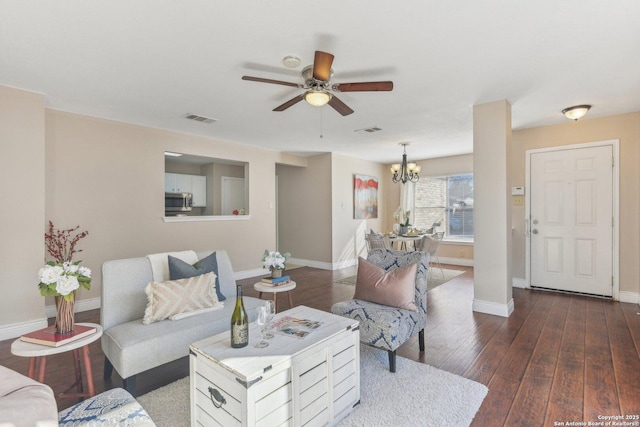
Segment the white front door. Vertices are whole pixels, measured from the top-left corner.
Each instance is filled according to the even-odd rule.
[[[613,295],[613,148],[609,145],[567,149],[530,154],[530,286],[607,296]]]

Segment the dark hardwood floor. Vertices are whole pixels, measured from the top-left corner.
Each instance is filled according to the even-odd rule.
[[[463,274],[428,293],[428,320],[425,332],[426,351],[420,354],[416,336],[398,350],[398,355],[451,372],[487,385],[489,392],[473,422],[473,426],[555,426],[575,422],[597,422],[600,416],[620,415],[633,417],[640,414],[640,311],[638,305],[593,298],[540,291],[513,289],[515,310],[508,319],[471,311],[473,295],[473,269],[464,267],[446,266],[453,269],[465,270]],[[337,279],[355,274],[355,266],[334,272],[304,267],[287,271],[298,284],[293,302],[328,311],[334,302],[352,298],[354,286],[332,283]],[[138,392],[142,394],[188,375],[188,358],[184,359],[138,375]],[[69,353],[48,358],[46,382],[58,393],[64,390],[69,379],[73,377],[73,365]],[[95,385],[98,392],[122,385],[116,371],[111,380],[102,380],[103,356],[98,341],[90,346]],[[11,340],[0,341],[0,364],[27,374],[27,359],[10,355]],[[77,313],[76,321],[99,322],[99,310]],[[244,295],[257,296],[252,286],[256,279],[247,279],[237,282],[243,285]],[[69,406],[77,400],[57,398],[60,410]],[[286,298],[281,298],[282,308],[288,308]]]

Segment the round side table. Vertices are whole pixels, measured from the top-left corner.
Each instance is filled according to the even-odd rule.
[[[293,308],[293,303],[291,293],[292,290],[296,288],[296,282],[292,281],[291,282],[283,285],[275,286],[270,286],[261,282],[254,283],[254,289],[259,292],[259,298],[261,299],[263,293],[273,293],[273,298],[276,312],[278,312],[278,308],[277,297],[278,293],[284,292],[288,292],[289,308]]]
[[[46,365],[46,357],[52,355],[72,351],[72,355],[75,369],[75,382],[66,390],[60,395],[64,397],[93,397],[95,394],[91,364],[89,354],[89,345],[99,339],[103,333],[103,329],[101,325],[93,323],[76,323],[79,325],[87,326],[96,328],[96,332],[90,335],[60,346],[56,347],[26,342],[19,338],[12,343],[11,348],[12,354],[23,357],[29,357],[29,369],[28,376],[44,384]],[[80,365],[80,349],[82,352],[82,357],[86,373],[88,390],[85,394],[83,390],[82,371]],[[77,393],[68,394],[73,387],[77,388]],[[36,365],[39,360],[38,374],[36,379]]]

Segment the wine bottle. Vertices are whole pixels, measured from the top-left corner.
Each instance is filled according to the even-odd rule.
[[[234,348],[240,348],[248,345],[248,329],[249,325],[248,316],[243,304],[242,291],[241,285],[237,285],[237,294],[235,307],[231,317],[231,346]]]

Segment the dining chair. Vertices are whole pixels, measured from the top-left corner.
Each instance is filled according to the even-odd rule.
[[[367,247],[368,252],[374,249],[390,249],[390,243],[388,235],[384,235],[377,233],[365,233],[365,240]]]
[[[430,236],[424,235],[422,241],[422,246],[421,250],[430,254],[429,261],[429,274],[431,274],[432,267],[437,265],[438,268],[440,268],[443,279],[444,277],[444,272],[439,260],[437,253],[439,248],[440,243],[443,239],[444,235],[444,232],[438,232]]]

